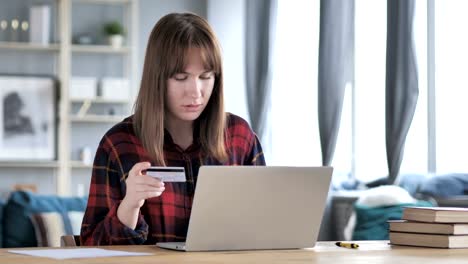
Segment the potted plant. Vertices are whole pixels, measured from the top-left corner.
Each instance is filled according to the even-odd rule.
[[[111,21],[113,22],[106,23],[104,26],[104,33],[107,35],[109,42],[110,45],[115,48],[121,47],[123,42],[124,29],[122,25],[119,21]]]

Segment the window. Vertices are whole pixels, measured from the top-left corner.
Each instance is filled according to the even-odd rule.
[[[468,22],[468,17],[466,13],[468,9],[468,2],[463,0],[445,0],[443,1],[435,1],[435,61],[436,117],[436,150],[437,172],[441,173],[446,172],[468,172],[468,163],[466,157],[462,153],[468,149],[468,122],[465,121],[468,111],[467,105],[468,97],[467,80],[466,82],[467,70],[466,64],[468,61],[468,35],[466,29]]]
[[[356,43],[355,50],[355,99],[354,103],[355,111],[355,175],[357,179],[368,182],[388,175],[388,170],[386,149],[385,114],[386,52],[387,30],[387,0],[357,0],[355,18]],[[414,34],[417,64],[419,75],[419,97],[412,123],[407,138],[400,173],[426,173],[427,169],[427,105],[425,68],[426,62],[426,16],[425,1],[416,1],[415,11]]]
[[[355,53],[355,90],[354,101],[355,113],[354,117],[355,133],[354,141],[355,147],[354,157],[355,175],[357,179],[368,182],[388,175],[385,132],[385,98],[387,19],[387,0],[356,0],[355,23],[356,40]],[[415,18],[413,26],[417,65],[419,76],[419,97],[412,123],[406,141],[404,154],[400,170],[401,174],[412,173],[427,173],[427,86],[426,75],[427,33],[426,1],[416,1],[415,10]],[[343,129],[342,133],[350,133]]]
[[[368,181],[388,175],[388,171],[386,163],[385,140],[385,74],[386,52],[386,0],[356,0],[355,5],[355,98],[354,104],[355,110],[355,175],[359,180]],[[347,130],[343,130],[339,133],[349,133]],[[343,111],[350,111],[350,109],[344,109]]]
[[[415,16],[413,26],[419,86],[419,97],[412,123],[407,136],[400,174],[412,173],[427,174],[431,165],[428,161],[434,146],[432,142],[437,142],[436,148],[437,172],[456,171],[468,171],[468,164],[460,153],[468,148],[468,124],[454,117],[461,117],[468,113],[468,109],[465,107],[468,96],[464,78],[466,74],[464,65],[468,60],[468,34],[464,34],[468,19],[464,11],[468,9],[468,2],[461,0],[435,1],[435,32],[436,86],[435,106],[428,103],[429,99],[427,75],[428,69],[428,1],[415,1]],[[319,23],[320,15],[319,1],[297,1],[279,1],[278,11],[276,57],[274,72],[272,101],[271,158],[269,163],[275,165],[321,165],[320,139],[318,129],[317,98],[317,78]],[[385,139],[385,104],[387,0],[355,0],[355,80],[346,87],[340,130],[333,162],[335,169],[334,179],[338,178],[342,180],[350,176],[368,182],[388,175]],[[428,121],[436,118],[435,134],[429,133]]]
[[[317,72],[318,50],[319,18],[319,1],[298,0],[292,1],[278,1],[278,11],[276,41],[276,56],[274,60],[271,115],[271,157],[267,159],[269,165],[288,165],[292,166],[321,165],[321,159],[320,140],[318,131],[317,100]]]

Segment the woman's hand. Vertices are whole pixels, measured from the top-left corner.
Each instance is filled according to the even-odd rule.
[[[126,181],[126,193],[117,211],[117,216],[121,223],[135,230],[138,221],[139,211],[146,199],[159,196],[164,192],[165,188],[163,182],[157,179],[142,173],[152,165],[148,162],[142,162],[134,165],[130,171]]]
[[[139,209],[144,203],[146,199],[159,196],[165,191],[164,183],[158,179],[147,175],[142,173],[152,165],[148,162],[142,162],[134,165],[130,171],[128,176],[126,180],[126,193],[124,198],[122,202],[130,209]]]

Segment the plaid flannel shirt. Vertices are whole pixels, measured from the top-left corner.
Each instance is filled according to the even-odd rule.
[[[185,241],[198,172],[201,165],[266,165],[259,140],[246,121],[239,117],[228,113],[227,120],[227,128],[226,145],[229,157],[227,162],[221,163],[213,158],[204,156],[197,140],[197,134],[194,135],[194,143],[184,151],[176,145],[167,131],[164,140],[164,153],[168,166],[184,166],[186,171],[187,182],[181,183],[165,183],[165,190],[161,196],[148,199],[141,208],[136,228],[132,229],[121,223],[117,216],[117,209],[126,192],[125,180],[130,170],[137,162],[152,161],[134,132],[132,117],[127,118],[109,130],[102,139],[98,147],[93,167],[88,204],[83,220],[81,231],[81,245],[148,244],[154,244],[158,242]]]

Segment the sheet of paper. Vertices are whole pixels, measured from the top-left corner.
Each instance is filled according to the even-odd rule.
[[[79,248],[75,249],[50,249],[28,250],[9,250],[8,252],[39,257],[45,257],[57,259],[85,258],[107,257],[124,256],[141,256],[152,255],[151,253],[133,252],[121,251],[100,249],[98,248]]]

